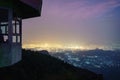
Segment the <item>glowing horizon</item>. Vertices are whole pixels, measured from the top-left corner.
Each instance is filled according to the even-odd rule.
[[[69,50],[67,49],[72,50],[91,50],[99,48],[98,49],[108,50],[112,50],[112,48],[110,48],[106,46],[107,47],[103,46],[91,45],[87,46],[89,45],[84,45],[70,44],[66,44],[68,45],[63,44],[49,43],[40,43],[34,44],[35,43],[31,44],[25,44],[24,43],[23,48],[27,49],[31,49],[42,50],[46,50],[50,51],[52,49],[60,49]]]

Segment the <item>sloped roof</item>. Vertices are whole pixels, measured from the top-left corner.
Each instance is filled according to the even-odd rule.
[[[0,7],[11,8],[13,9],[14,13],[14,15],[18,15],[16,16],[23,18],[21,19],[25,19],[35,17],[41,16],[42,1],[43,0],[0,0]]]

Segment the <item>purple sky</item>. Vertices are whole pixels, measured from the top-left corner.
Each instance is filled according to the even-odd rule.
[[[40,17],[31,19],[23,20],[23,45],[35,44],[46,43],[52,43],[64,45],[68,45],[68,46],[73,44],[82,46],[97,47],[117,48],[119,48],[120,50],[120,38],[118,34],[119,34],[120,28],[120,14],[120,0],[43,0],[42,16]]]

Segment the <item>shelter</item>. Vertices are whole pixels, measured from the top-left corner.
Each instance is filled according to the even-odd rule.
[[[26,19],[36,17],[41,16],[42,0],[0,0],[0,67],[8,66],[13,64],[16,63],[21,60],[22,52],[21,54],[22,48],[22,19]]]

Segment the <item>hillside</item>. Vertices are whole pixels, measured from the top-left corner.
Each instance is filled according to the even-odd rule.
[[[41,53],[43,54],[40,54],[40,53],[28,50],[23,50],[23,57],[22,61],[21,61],[18,63],[12,66],[3,68],[0,68],[0,80],[103,80],[102,77],[102,75],[99,75],[87,70],[75,67],[60,60],[50,56],[51,55],[45,54],[44,55],[42,51]]]

